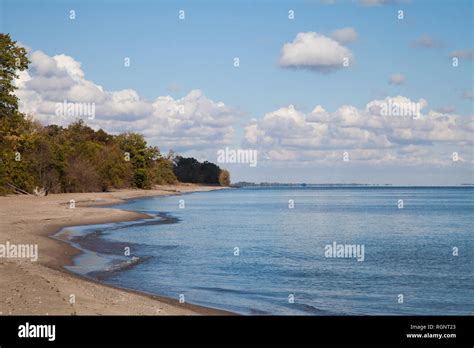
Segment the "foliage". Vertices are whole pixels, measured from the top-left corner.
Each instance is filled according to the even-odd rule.
[[[27,51],[22,47],[18,46],[16,42],[11,40],[9,34],[0,34],[0,113],[1,117],[11,117],[18,116],[18,99],[14,93],[15,89],[13,82],[13,80],[19,77],[18,72],[27,69],[29,61],[27,57]]]
[[[95,131],[80,120],[65,128],[54,125],[43,127],[35,122],[34,130],[21,135],[21,145],[2,151],[1,181],[10,183],[23,190],[30,192],[37,186],[44,187],[50,192],[75,192],[104,191],[114,188],[134,187],[147,189],[156,184],[172,184],[178,182],[172,168],[172,161],[162,156],[158,148],[147,146],[146,142],[141,135],[132,133],[123,134],[116,136],[110,135],[101,130]],[[18,162],[14,159],[17,152],[22,157]]]
[[[164,157],[156,146],[148,146],[142,135],[134,133],[111,135],[101,129],[95,130],[86,125],[83,120],[78,120],[65,128],[57,125],[44,126],[19,111],[18,100],[14,93],[16,88],[14,82],[18,76],[18,72],[27,69],[29,63],[25,49],[19,46],[6,34],[0,34],[0,195],[11,191],[5,184],[10,184],[24,191],[31,192],[37,187],[44,187],[49,192],[76,192],[103,191],[111,189],[132,187],[148,189],[157,184],[174,184],[178,182],[176,171],[184,178],[183,182],[195,182],[215,184],[219,182],[220,167],[208,162],[200,163],[192,159],[183,159],[183,167],[187,160],[197,165],[188,176],[181,170],[181,166],[174,166],[175,153],[171,152]]]
[[[194,158],[185,158],[178,155],[175,160],[174,172],[177,178],[181,182],[195,183],[215,185],[221,184],[220,183],[219,177],[222,171],[218,166],[213,163],[206,161],[202,163]]]
[[[231,181],[230,178],[230,174],[228,170],[222,170],[219,175],[219,182],[221,186],[230,186]]]

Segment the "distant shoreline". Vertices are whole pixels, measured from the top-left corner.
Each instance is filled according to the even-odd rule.
[[[282,187],[297,188],[301,187],[314,188],[459,188],[474,187],[474,184],[445,185],[405,185],[383,184],[360,184],[354,183],[344,184],[340,183],[332,184],[319,184],[297,183],[258,183],[243,182],[239,183],[235,183],[230,186],[236,188],[259,187],[263,188],[274,187]]]
[[[131,199],[215,190],[223,188],[216,186],[182,185],[163,185],[151,190],[121,190],[110,192],[52,194],[45,197],[9,195],[0,198],[0,241],[21,244],[37,244],[39,251],[38,263],[19,258],[13,259],[0,258],[0,271],[2,275],[0,282],[0,296],[8,300],[0,303],[0,315],[184,315],[226,315],[233,313],[191,304],[180,304],[178,300],[164,297],[151,295],[128,289],[118,288],[89,279],[68,271],[64,266],[72,264],[72,259],[81,252],[67,243],[51,237],[64,227],[142,219],[150,217],[143,214],[111,208],[96,209],[95,206],[112,205]],[[75,199],[75,209],[68,208],[70,199]]]

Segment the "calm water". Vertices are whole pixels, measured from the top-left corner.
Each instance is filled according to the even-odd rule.
[[[77,257],[71,270],[119,286],[176,298],[183,294],[187,302],[248,314],[292,314],[323,315],[384,314],[474,314],[474,231],[473,226],[474,188],[248,188],[136,200],[115,207],[123,209],[145,212],[154,215],[154,219],[138,222],[76,227],[62,231],[62,238],[68,237],[74,244],[87,252]],[[364,245],[364,262],[353,258],[325,258],[325,245],[339,243]],[[130,247],[131,257],[122,256],[125,247]],[[453,246],[458,248],[460,256],[453,256]],[[294,200],[294,209],[289,209],[288,200]],[[397,207],[399,199],[403,200],[403,210]],[[179,200],[184,200],[184,209],[179,208]],[[403,303],[398,303],[399,294],[403,294]],[[288,300],[294,294],[294,303]]]

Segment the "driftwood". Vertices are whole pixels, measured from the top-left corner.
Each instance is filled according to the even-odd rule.
[[[36,187],[34,190],[34,194],[37,196],[46,196],[48,194],[48,190],[45,188],[44,187],[40,188]]]
[[[21,189],[9,183],[5,183],[6,186],[14,190],[15,192],[23,194],[30,195],[30,193],[28,193],[28,192]]]

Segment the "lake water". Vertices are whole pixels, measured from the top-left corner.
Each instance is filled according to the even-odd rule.
[[[245,188],[134,200],[113,207],[152,214],[155,218],[141,221],[67,228],[60,233],[60,238],[66,238],[86,252],[78,256],[70,270],[113,285],[178,299],[183,295],[186,302],[247,314],[343,315],[427,315],[474,314],[474,230],[473,226],[474,188],[397,188],[393,187],[311,188],[293,188]],[[348,254],[328,254],[329,247],[335,244],[364,250],[363,258]],[[294,208],[289,208],[289,200],[294,201]],[[130,257],[123,254],[130,247]]]

